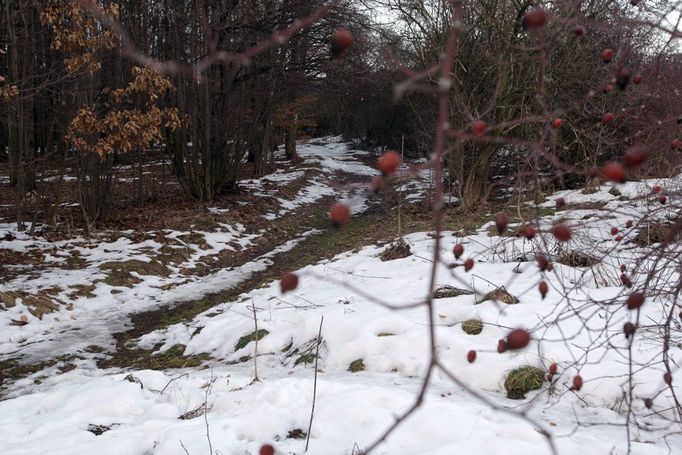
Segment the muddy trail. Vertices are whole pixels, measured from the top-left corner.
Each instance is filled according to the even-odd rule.
[[[258,261],[265,265],[261,269],[249,272],[229,285],[193,298],[167,302],[142,311],[123,313],[114,317],[106,317],[89,327],[78,327],[54,333],[53,338],[68,346],[70,340],[81,342],[91,337],[95,338],[106,332],[113,342],[105,343],[97,342],[71,352],[50,352],[48,343],[25,347],[31,355],[0,356],[0,396],[18,380],[29,377],[34,384],[40,384],[42,378],[81,368],[162,369],[197,367],[210,359],[204,357],[184,357],[182,345],[160,354],[155,352],[158,347],[147,350],[138,348],[134,340],[148,333],[179,323],[190,321],[199,314],[226,302],[237,300],[240,295],[279,278],[283,273],[325,260],[343,252],[395,239],[398,233],[397,193],[393,187],[378,195],[370,191],[367,176],[336,170],[330,179],[337,189],[352,188],[353,198],[361,200],[363,207],[342,230],[330,226],[328,212],[337,197],[327,195],[293,210],[281,217],[267,222],[267,232],[250,248],[231,254],[224,254],[208,267],[194,269],[195,276],[207,276],[218,271],[240,274],[240,268]],[[411,204],[403,204],[400,221],[403,232],[429,228],[430,211],[421,200]],[[306,171],[303,176],[281,190],[294,194],[309,175]],[[368,155],[359,157],[368,166],[372,166],[375,157]],[[280,248],[288,242],[293,242],[293,248]],[[253,223],[265,225],[260,216]]]

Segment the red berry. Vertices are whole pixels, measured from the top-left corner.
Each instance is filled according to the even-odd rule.
[[[548,286],[547,282],[543,281],[539,284],[538,288],[542,298],[543,300],[548,292]]]
[[[644,294],[640,292],[635,292],[628,297],[626,301],[627,308],[631,310],[640,308],[643,304],[645,300]]]
[[[552,363],[549,368],[549,373],[553,375],[557,373],[558,369],[558,365],[556,363]]]
[[[624,238],[620,235],[619,235],[615,237],[615,241],[618,242],[619,242]]]
[[[273,455],[275,454],[275,450],[273,446],[268,444],[267,444],[265,445],[264,445],[260,448],[259,455]]]
[[[546,379],[548,382],[552,382],[553,380],[553,375],[550,373],[548,373],[546,377]]]
[[[399,167],[401,162],[401,158],[400,154],[394,151],[390,150],[384,153],[379,159],[377,165],[378,169],[385,175],[389,175],[394,173]]]
[[[467,354],[467,359],[469,363],[473,363],[476,359],[477,354],[475,350],[470,350]]]
[[[299,284],[299,280],[298,276],[293,273],[287,273],[283,275],[280,281],[281,292],[284,293],[295,290]]]
[[[530,340],[530,334],[524,329],[513,329],[507,337],[506,347],[511,350],[515,350],[525,348],[529,344]]]
[[[582,388],[583,382],[582,378],[580,375],[576,375],[573,379],[573,385],[572,389],[576,391],[578,391]]]
[[[628,149],[623,157],[623,161],[629,166],[638,166],[644,163],[648,158],[648,152],[643,148],[639,146],[633,146]]]
[[[614,162],[610,162],[603,167],[601,171],[604,178],[610,181],[621,183],[625,181],[626,174],[623,166],[619,164]]]
[[[672,375],[670,372],[666,372],[663,376],[663,379],[666,384],[670,386],[671,385],[673,380]]]
[[[606,84],[602,89],[603,93],[609,93],[613,90],[613,86],[610,84]]]
[[[350,220],[350,209],[346,204],[336,203],[332,208],[330,212],[330,219],[333,225],[337,227],[347,224]]]
[[[660,204],[666,204],[667,200],[667,196],[665,195],[661,195],[660,194],[659,199]]]
[[[628,220],[626,223],[626,228],[632,228],[633,224],[633,221],[632,220]]]
[[[536,234],[536,230],[534,226],[531,224],[526,224],[523,229],[523,234],[526,239],[530,240],[534,238]]]
[[[611,233],[611,235],[616,235],[618,232],[618,228],[616,227],[612,227],[610,231]]]
[[[606,49],[604,49],[601,55],[604,62],[606,63],[610,62],[613,58],[614,56],[614,52],[612,49],[608,48]]]
[[[655,185],[652,189],[653,193],[660,193],[661,191],[661,186],[659,185]]]
[[[507,348],[507,343],[504,339],[500,339],[498,342],[498,344],[497,349],[498,353],[502,353],[506,352]]]
[[[464,263],[464,268],[465,272],[467,272],[471,270],[474,266],[474,261],[472,258],[468,258]]]
[[[551,263],[550,262],[544,255],[538,255],[536,258],[540,271],[544,272],[545,271],[551,271],[550,268]]]
[[[635,84],[639,84],[641,83],[643,78],[642,75],[637,74],[633,79],[633,81]]]
[[[557,208],[561,208],[565,206],[566,204],[565,199],[563,198],[558,198],[556,201],[556,206]]]
[[[581,37],[585,35],[586,31],[586,29],[581,25],[576,25],[573,30],[574,34],[578,37]]]
[[[556,129],[560,129],[563,124],[563,120],[560,118],[555,118],[552,122],[552,127]]]
[[[634,334],[636,330],[636,328],[634,324],[630,322],[626,322],[623,327],[623,331],[626,337],[627,338],[628,338]]]
[[[604,114],[602,118],[602,123],[605,124],[609,124],[615,120],[615,116],[613,113],[609,112],[608,112]]]
[[[571,239],[572,235],[570,228],[564,224],[559,224],[552,227],[552,232],[556,239],[563,242],[567,242]]]
[[[384,178],[383,177],[378,175],[373,178],[372,183],[371,185],[374,192],[376,193],[380,192],[383,188],[385,184]]]
[[[549,15],[545,9],[541,8],[533,8],[524,14],[522,21],[522,25],[524,29],[532,30],[541,28],[545,26],[547,22]]]
[[[619,69],[616,73],[616,83],[621,91],[626,88],[630,80],[630,72],[628,68],[622,68]]]
[[[453,249],[453,253],[456,259],[458,259],[463,254],[464,250],[464,249],[463,245],[458,243],[458,244],[455,245]]]
[[[504,213],[502,212],[495,215],[495,222],[496,228],[498,233],[501,234],[506,230],[509,220],[508,216]]]
[[[625,287],[630,288],[632,287],[632,282],[627,275],[623,273],[620,277],[622,283]]]
[[[487,123],[481,120],[477,120],[472,124],[471,128],[474,135],[478,137],[483,135],[486,132],[487,128]]]
[[[338,29],[333,35],[330,40],[331,46],[331,50],[332,56],[337,57],[343,54],[353,43],[353,36],[351,32],[345,29]]]
[[[682,149],[682,140],[676,139],[671,141],[671,146],[674,149]]]
[[[621,272],[625,272],[626,270],[626,266],[623,264],[620,265],[620,270]]]

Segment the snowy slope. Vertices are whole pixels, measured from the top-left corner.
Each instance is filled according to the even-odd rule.
[[[427,232],[406,235],[412,256],[384,262],[378,257],[384,247],[370,246],[296,271],[301,283],[293,292],[282,294],[276,281],[197,316],[194,320],[145,335],[137,341],[141,347],[186,345],[185,354],[211,354],[205,368],[167,371],[105,371],[82,368],[46,380],[35,388],[30,377],[16,383],[0,406],[0,447],[8,454],[200,454],[210,450],[222,454],[256,454],[261,444],[271,442],[281,454],[303,454],[306,440],[295,437],[299,431],[307,432],[313,396],[315,341],[324,316],[310,454],[358,454],[377,439],[402,411],[412,405],[428,363],[428,319],[424,306],[415,306],[426,299],[435,239]],[[638,422],[627,439],[623,394],[627,386],[628,346],[621,327],[635,315],[622,307],[630,291],[621,286],[619,265],[624,264],[636,286],[641,284],[653,261],[634,262],[649,250],[631,242],[643,226],[623,227],[649,208],[655,208],[654,218],[663,220],[676,215],[650,195],[653,183],[662,184],[672,200],[679,191],[677,179],[617,185],[624,198],[612,195],[608,185],[587,196],[576,190],[551,196],[548,207],[562,196],[568,204],[605,202],[603,207],[569,209],[535,220],[544,234],[533,240],[489,234],[490,222],[466,238],[444,231],[441,246],[444,262],[437,267],[437,283],[472,290],[474,294],[435,300],[437,348],[441,362],[462,382],[501,409],[526,414],[534,423],[488,406],[436,370],[422,407],[377,448],[377,454],[548,454],[551,450],[538,428],[549,431],[560,455],[595,455],[628,453],[645,455],[682,453],[682,435],[671,409],[670,391],[663,385],[659,328],[673,302],[666,295],[645,301],[632,353],[634,363],[651,363],[653,367],[636,370],[633,409]],[[544,369],[557,362],[558,376],[521,400],[507,399],[503,382],[513,368],[528,365]],[[534,338],[526,349],[498,354],[496,342],[518,326],[528,329]],[[560,264],[557,260],[568,252],[579,252],[605,259],[591,269]],[[540,253],[556,260],[553,272],[544,273],[550,292],[541,300],[536,287],[543,278],[534,259]],[[555,222],[569,223],[575,231],[572,241],[558,245],[547,232]],[[672,290],[680,275],[673,263],[658,272],[660,291]],[[483,295],[502,286],[520,301],[514,306],[491,300],[479,303]],[[450,253],[455,243],[465,244],[464,258],[475,258],[475,267],[467,273]],[[258,341],[235,347],[242,337],[254,331],[253,306],[257,312],[258,328],[269,332]],[[479,318],[485,324],[479,336],[463,332],[462,321]],[[586,383],[578,393],[569,390],[573,376],[579,373]],[[682,350],[676,346],[669,351],[672,362],[679,365]],[[682,373],[676,369],[672,382],[678,393]],[[614,225],[625,238],[618,242],[609,232]],[[96,437],[89,426],[105,426],[107,431]],[[652,411],[645,408],[643,398],[655,397]],[[474,364],[466,360],[468,350],[479,353]],[[254,382],[254,353],[260,381]],[[673,254],[681,250],[680,244],[668,247]],[[364,369],[348,371],[361,360]],[[381,303],[405,308],[392,311]],[[677,324],[676,343],[682,342]]]

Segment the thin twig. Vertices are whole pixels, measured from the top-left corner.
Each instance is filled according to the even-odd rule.
[[[307,434],[306,441],[305,452],[307,452],[309,444],[310,437],[314,414],[316,399],[317,382],[318,370],[319,350],[321,342],[321,334],[324,318],[322,315],[320,322],[317,340],[316,352],[315,356],[313,397],[311,411],[310,419]]]
[[[255,333],[254,364],[254,378],[253,382],[259,382],[257,365],[258,349],[258,344],[259,336],[258,331],[257,314],[256,310],[255,303],[252,298],[252,308],[254,320],[255,329]]]

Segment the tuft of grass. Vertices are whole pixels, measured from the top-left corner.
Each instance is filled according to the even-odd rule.
[[[473,292],[466,290],[454,287],[455,286],[445,285],[447,286],[442,286],[434,290],[433,295],[433,299],[440,299],[457,297],[463,295],[469,295],[473,294]]]
[[[314,363],[315,359],[315,354],[309,353],[308,354],[304,354],[297,358],[294,364],[294,366],[296,366],[300,364],[310,364]]]
[[[524,399],[527,392],[540,389],[545,379],[545,375],[544,371],[538,368],[530,366],[524,366],[513,370],[509,373],[505,381],[504,385],[507,392],[507,397],[511,399]]]
[[[353,361],[352,361],[349,366],[348,371],[354,373],[358,372],[363,371],[367,368],[366,367],[363,361],[363,359],[358,359]]]
[[[384,262],[408,257],[412,254],[410,245],[402,238],[400,238],[392,244],[385,248],[383,252],[379,255],[382,262]]]
[[[462,326],[462,330],[470,335],[477,335],[481,333],[483,329],[483,323],[481,320],[473,319],[463,321]]]
[[[256,332],[252,332],[241,337],[235,345],[235,352],[245,347],[250,343],[256,340],[260,340],[270,333],[265,329],[261,329]]]
[[[287,438],[290,439],[304,439],[307,437],[307,433],[305,432],[301,429],[293,429],[288,432]]]
[[[503,286],[499,288],[489,292],[482,297],[480,301],[476,302],[476,304],[480,304],[489,300],[493,300],[501,302],[510,305],[519,303],[519,299],[514,296],[507,291]]]

